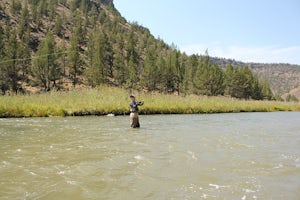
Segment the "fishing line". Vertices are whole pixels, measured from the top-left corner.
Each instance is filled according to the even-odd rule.
[[[35,56],[28,58],[16,59],[12,59],[8,60],[0,61],[0,64],[11,62],[16,61],[23,61],[30,60],[38,58],[42,58],[52,55],[58,55],[70,53],[75,52],[73,51],[67,51],[63,52],[50,54],[47,54],[39,56]]]

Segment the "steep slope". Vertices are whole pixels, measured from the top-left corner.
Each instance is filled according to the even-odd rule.
[[[245,63],[233,64],[239,68],[227,70],[220,70],[224,63],[231,61],[195,55],[189,56],[181,52],[176,47],[168,45],[163,41],[154,37],[147,28],[141,26],[136,23],[128,23],[115,8],[112,0],[2,0],[0,4],[0,87],[4,95],[6,91],[27,92],[57,89],[69,89],[73,87],[96,87],[103,84],[147,91],[155,91],[171,93],[191,93],[201,95],[228,95],[238,98],[271,99],[272,97],[268,84],[257,79],[247,67],[241,67]],[[273,84],[273,91],[285,91],[298,81],[295,76],[293,83],[283,84],[283,78],[277,86]],[[249,65],[253,71],[257,70],[256,66]],[[265,79],[269,76],[257,73]],[[270,74],[272,84],[273,77],[277,74]],[[279,85],[283,87],[279,89]]]
[[[130,48],[136,48],[139,52],[138,59],[143,63],[144,55],[145,41],[149,41],[154,43],[162,48],[162,52],[169,51],[169,47],[161,41],[155,41],[149,30],[136,24],[129,24],[114,7],[113,0],[30,0],[4,0],[0,2],[0,32],[1,46],[4,46],[3,55],[0,55],[2,62],[0,62],[1,71],[7,75],[2,79],[6,79],[8,75],[13,73],[17,74],[22,73],[22,77],[17,77],[18,82],[23,89],[34,88],[41,90],[43,86],[48,90],[55,83],[39,83],[44,81],[47,82],[52,80],[39,80],[35,76],[41,77],[47,75],[38,73],[34,66],[38,52],[39,48],[46,39],[49,32],[52,35],[55,43],[55,49],[52,51],[60,57],[56,58],[56,65],[60,65],[61,80],[54,85],[67,89],[73,85],[86,86],[99,84],[101,82],[90,83],[93,71],[89,71],[91,65],[99,65],[102,63],[92,63],[87,57],[97,57],[94,55],[90,55],[96,46],[103,42],[107,45],[106,49],[111,50],[111,55],[102,55],[107,62],[105,65],[110,65],[110,69],[105,69],[105,79],[101,83],[109,83],[118,85],[116,78],[117,74],[117,61],[124,58],[124,62],[128,62],[128,57],[127,53]],[[10,41],[20,48],[19,52],[9,49],[14,47],[10,46]],[[73,69],[71,65],[76,58],[78,58],[76,65]],[[13,89],[9,82],[7,85],[0,87]],[[16,72],[7,71],[7,68],[16,68]],[[21,62],[10,63],[10,60],[16,60]],[[103,41],[93,41],[94,37]],[[41,52],[42,56],[48,52]],[[72,57],[74,50],[76,55]],[[110,61],[115,63],[106,64]],[[118,65],[123,65],[123,63],[118,63]]]
[[[282,98],[286,100],[288,97],[289,96],[291,95],[292,97],[296,97],[299,102],[300,99],[300,86],[296,88],[295,88],[290,91],[288,91],[290,92],[283,95],[282,94]]]
[[[212,58],[212,62],[216,63],[224,68],[229,64],[234,66],[241,67],[246,65],[250,67],[250,69],[258,75],[261,79],[265,79],[269,81],[273,92],[276,94],[282,95],[289,92],[300,85],[300,65],[296,65],[283,63],[278,64],[256,63],[247,63],[230,59],[218,58]]]

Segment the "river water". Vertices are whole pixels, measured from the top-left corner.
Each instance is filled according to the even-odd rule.
[[[193,199],[277,199],[300,200],[300,112],[276,112],[271,113],[210,114],[206,115],[164,115],[140,116],[142,128],[138,129],[129,129],[129,116],[107,117],[88,117],[5,119],[0,119],[0,199],[100,199],[115,200],[152,199],[157,200],[172,199],[176,200]]]

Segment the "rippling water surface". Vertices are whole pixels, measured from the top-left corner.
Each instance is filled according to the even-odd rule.
[[[176,199],[279,199],[300,200],[300,112],[278,112],[273,113],[212,114],[208,115],[165,115],[141,116],[142,129],[128,129],[129,116],[121,117],[88,117],[64,118],[0,119],[0,199],[123,199]]]

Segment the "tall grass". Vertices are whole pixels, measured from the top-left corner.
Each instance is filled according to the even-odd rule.
[[[300,111],[300,104],[292,103],[269,101],[264,101],[242,100],[232,98],[222,97],[215,97],[191,96],[181,97],[170,95],[141,95],[145,100],[145,106],[141,109],[141,113],[148,114],[155,114],[159,113],[164,114],[185,114],[208,113],[218,113],[241,112],[262,112],[285,111]]]
[[[73,116],[96,115],[105,115],[111,113],[118,115],[128,114],[129,110],[129,93],[125,90],[119,88],[105,87],[101,87],[98,89],[78,90],[66,92],[61,92],[53,91],[49,93],[26,95],[0,96],[0,117],[37,117],[60,116]],[[184,97],[173,95],[156,94],[138,93],[137,97],[145,102],[144,106],[140,108],[140,114],[183,114],[206,113],[248,112],[260,112],[283,111],[300,111],[300,104],[294,103],[277,102],[271,101],[252,101],[240,100],[223,97],[201,97],[193,95]]]

